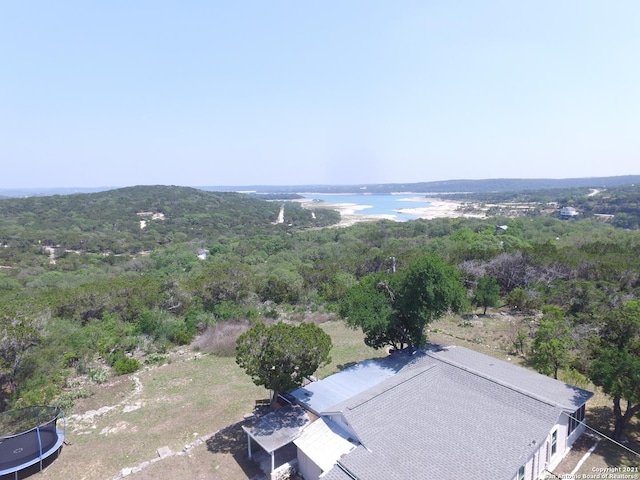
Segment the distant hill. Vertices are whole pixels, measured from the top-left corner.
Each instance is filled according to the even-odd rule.
[[[219,192],[239,192],[265,194],[290,194],[306,192],[323,193],[373,193],[382,194],[396,192],[431,193],[476,193],[571,188],[608,188],[640,183],[640,175],[627,175],[626,176],[596,177],[559,179],[509,179],[453,180],[428,182],[406,183],[335,185],[282,185],[278,186],[258,185],[214,186],[195,186],[199,190]],[[17,197],[63,195],[109,191],[117,187],[80,188],[16,189],[0,189],[0,197]]]
[[[9,197],[13,198],[18,197],[41,196],[62,195],[67,195],[79,193],[92,193],[115,189],[120,187],[106,186],[104,187],[84,188],[80,187],[66,188],[34,188],[12,189],[0,189],[0,198],[5,197]]]
[[[31,245],[57,246],[78,251],[124,253],[150,249],[177,241],[205,240],[231,234],[248,235],[272,231],[277,228],[304,228],[330,225],[339,221],[339,213],[321,209],[314,215],[295,202],[286,205],[281,226],[274,224],[280,213],[281,203],[264,201],[239,193],[210,192],[188,187],[162,186],[135,186],[95,193],[0,199],[0,245],[21,246],[26,249]]]
[[[640,175],[629,175],[625,176],[557,179],[496,179],[474,180],[454,180],[430,182],[407,183],[369,184],[345,185],[307,185],[285,186],[206,186],[196,187],[203,190],[216,191],[247,191],[259,193],[299,193],[303,192],[326,193],[371,193],[382,194],[396,192],[431,193],[476,193],[550,189],[573,188],[608,188],[640,183]]]

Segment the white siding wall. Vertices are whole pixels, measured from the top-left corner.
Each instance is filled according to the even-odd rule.
[[[525,465],[525,480],[535,480],[546,477],[545,470],[552,470],[557,467],[560,462],[566,455],[573,444],[587,428],[581,424],[576,428],[567,439],[569,416],[562,414],[559,419],[557,425],[553,428],[557,431],[556,454],[550,457],[547,464],[547,459],[551,454],[551,441],[553,429],[540,447],[528,461]],[[517,471],[512,480],[518,480]]]
[[[305,480],[318,480],[321,474],[323,473],[319,466],[314,463],[299,447],[297,451],[298,466],[299,472]]]
[[[563,413],[560,417],[556,426],[557,432],[556,454],[551,457],[547,469],[552,471],[557,466],[568,451],[569,447],[567,436],[568,430],[568,423],[569,417]],[[551,432],[548,441],[551,442]]]
[[[545,478],[545,473],[544,473],[546,465],[547,450],[549,447],[548,441],[545,441],[535,453],[529,459],[525,465],[525,480],[536,480],[540,478]],[[513,480],[518,480],[517,471],[516,474],[513,478]]]
[[[347,423],[342,414],[338,413],[334,414],[333,413],[325,416],[335,423],[341,428],[353,439],[359,439],[356,433],[351,426]]]

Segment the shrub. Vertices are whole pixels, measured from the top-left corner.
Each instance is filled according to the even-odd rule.
[[[257,310],[253,307],[245,305],[237,304],[234,302],[228,301],[224,301],[215,305],[213,309],[213,313],[219,321],[235,320],[245,318],[253,319],[257,318],[258,314]]]
[[[540,300],[536,297],[532,291],[526,291],[521,288],[516,288],[508,294],[505,299],[506,304],[511,310],[523,312],[528,312],[540,308],[541,304]]]
[[[174,344],[183,345],[191,343],[198,330],[199,319],[191,314],[185,322],[165,312],[145,310],[136,320],[136,327],[139,333],[147,335],[159,344],[169,342]]]
[[[63,354],[62,365],[65,367],[75,367],[78,365],[79,359],[78,355],[72,352],[71,352]]]
[[[101,368],[91,368],[88,373],[89,379],[93,382],[99,384],[105,383],[108,379],[108,373],[105,369]]]
[[[584,375],[579,372],[574,368],[570,368],[564,371],[562,376],[562,380],[573,385],[578,386],[582,388],[588,388],[589,381]]]
[[[60,388],[54,385],[48,385],[47,387],[32,390],[28,390],[21,392],[20,397],[16,401],[11,404],[12,408],[21,408],[36,405],[49,405],[54,397],[60,392]]]
[[[117,375],[122,375],[132,373],[138,370],[141,366],[140,362],[136,359],[127,356],[124,352],[120,350],[113,353],[109,355],[107,359],[109,363]]]
[[[174,324],[172,329],[169,335],[169,340],[174,343],[178,345],[184,345],[188,344],[192,342],[195,335],[195,329],[189,329],[188,325],[184,324]]]
[[[54,405],[60,407],[63,411],[68,412],[72,410],[76,400],[79,398],[86,398],[91,396],[91,392],[83,388],[79,388],[81,389],[75,390],[62,392],[54,402],[53,401]]]
[[[136,371],[140,368],[141,364],[137,359],[128,357],[126,356],[122,356],[114,363],[113,368],[117,375],[122,375],[132,373]]]
[[[193,309],[195,310],[191,310],[185,314],[185,323],[191,331],[191,329],[198,333],[202,333],[209,325],[213,325],[215,322],[215,317],[210,313],[200,311]]]
[[[170,359],[166,355],[159,353],[151,353],[146,356],[144,363],[149,365],[156,364],[170,363]]]

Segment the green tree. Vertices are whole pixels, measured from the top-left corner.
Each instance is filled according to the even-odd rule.
[[[38,344],[41,338],[40,330],[45,321],[44,314],[41,318],[36,314],[30,313],[34,310],[34,305],[5,304],[0,312],[0,412],[4,411],[8,404],[9,396],[17,390],[20,370],[27,351]]]
[[[532,365],[541,373],[547,375],[552,375],[557,380],[559,369],[568,366],[571,355],[571,347],[574,343],[569,325],[564,317],[562,309],[556,306],[547,306],[543,308],[543,318],[541,319],[539,327],[535,335],[531,360]]]
[[[500,298],[500,287],[496,279],[490,276],[485,276],[478,279],[477,285],[474,292],[474,296],[472,301],[475,306],[483,307],[483,315],[486,315],[487,307],[494,307],[498,305]]]
[[[530,312],[540,307],[540,300],[527,291],[522,288],[516,288],[505,296],[505,303],[511,310],[522,312]]]
[[[394,295],[389,288],[390,279],[394,278],[386,274],[379,273],[369,275],[348,290],[344,298],[339,304],[339,313],[341,317],[345,318],[347,325],[353,328],[361,328],[365,335],[365,343],[375,348],[380,348],[387,344],[400,349],[407,335],[398,323],[393,305]]]
[[[248,297],[252,290],[252,273],[249,267],[241,263],[235,262],[223,262],[214,264],[189,281],[189,287],[198,293],[206,310],[212,310],[217,304],[228,301],[235,302],[242,302]]]
[[[440,318],[450,310],[457,312],[467,307],[466,292],[462,284],[459,271],[435,256],[422,256],[408,268],[395,274],[378,273],[367,276],[349,290],[340,305],[339,312],[349,326],[362,329],[365,335],[365,344],[379,349],[387,344],[399,350],[408,346],[423,346],[427,340],[424,332],[425,326],[434,320]]]
[[[260,292],[260,296],[263,301],[272,301],[279,304],[284,303],[294,304],[298,302],[302,296],[303,292],[303,279],[296,271],[292,271],[285,268],[279,267],[269,274]]]
[[[255,384],[272,390],[272,408],[277,400],[278,394],[290,391],[302,385],[304,378],[310,376],[320,367],[327,364],[331,361],[329,354],[332,347],[331,337],[315,324],[307,323],[302,323],[297,326],[280,322],[268,327],[261,323],[257,323],[238,338],[236,346],[236,362],[252,379]]]
[[[613,438],[618,441],[622,439],[625,431],[632,417],[640,411],[640,301],[629,301],[622,308],[611,311],[606,318],[594,348],[594,359],[589,368],[588,374],[594,384],[602,387],[603,391],[613,399],[613,408],[615,419]],[[627,404],[623,410],[623,401]]]

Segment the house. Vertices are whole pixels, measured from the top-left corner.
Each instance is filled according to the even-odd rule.
[[[560,218],[563,219],[569,219],[579,215],[579,213],[575,208],[566,206],[566,207],[561,208],[560,213]]]
[[[483,479],[528,480],[543,478],[555,468],[584,430],[585,405],[592,393],[508,363],[461,347],[432,347],[414,352],[397,352],[385,358],[368,360],[292,392],[288,398],[303,420],[287,424],[300,428],[286,431],[290,436],[280,442],[293,442],[297,447],[298,468],[305,480],[370,480],[396,478],[436,478],[443,480],[465,478]],[[262,442],[248,431],[250,439]]]

